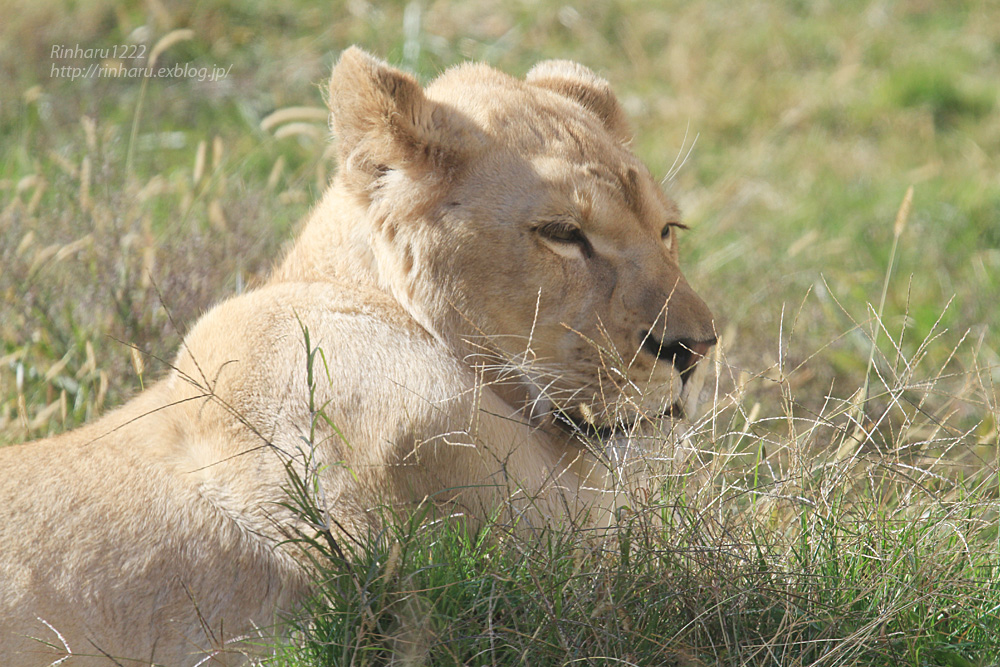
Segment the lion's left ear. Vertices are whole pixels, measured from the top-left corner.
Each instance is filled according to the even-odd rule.
[[[626,116],[608,82],[589,69],[575,62],[564,60],[547,60],[539,63],[528,72],[525,80],[530,84],[552,90],[577,102],[600,118],[609,131],[622,142],[630,141],[631,133]]]
[[[480,131],[469,120],[454,109],[428,99],[414,77],[387,64],[356,47],[351,47],[343,52],[332,73],[329,90],[332,128],[337,139],[341,173],[360,189],[365,189],[386,170],[447,170],[458,163],[482,142]]]

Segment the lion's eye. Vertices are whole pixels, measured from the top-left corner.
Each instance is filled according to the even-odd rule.
[[[554,221],[540,224],[535,230],[546,239],[561,245],[576,245],[583,251],[584,255],[589,257],[591,254],[591,247],[589,242],[583,233],[580,227],[573,223],[562,221]]]
[[[566,243],[578,243],[584,239],[580,228],[572,224],[558,222],[560,223],[549,223],[542,225],[538,228],[539,233],[549,239]]]
[[[661,232],[661,238],[667,245],[672,247],[673,243],[673,238],[675,235],[674,228],[683,229],[687,229],[687,226],[678,222],[671,222],[664,226]]]

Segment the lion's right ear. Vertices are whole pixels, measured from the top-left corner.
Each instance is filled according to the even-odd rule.
[[[616,138],[625,143],[631,139],[631,133],[626,116],[607,81],[597,75],[591,70],[575,62],[564,60],[547,60],[537,64],[527,73],[526,80],[529,84],[549,89],[574,100],[596,115]]]
[[[333,71],[329,88],[332,130],[337,138],[341,174],[360,186],[367,187],[373,179],[389,170],[448,170],[461,161],[464,155],[481,143],[479,132],[470,121],[453,109],[427,99],[422,88],[413,76],[390,66],[356,47],[351,47],[343,52]]]

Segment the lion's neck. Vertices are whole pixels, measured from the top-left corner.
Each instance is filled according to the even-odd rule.
[[[311,212],[304,227],[292,248],[270,276],[269,282],[342,282],[367,285],[385,290],[377,275],[377,266],[369,244],[370,229],[367,223],[365,206],[335,181]]]
[[[442,329],[425,308],[418,307],[412,301],[413,291],[406,279],[406,271],[400,271],[400,261],[387,250],[384,241],[380,251],[373,249],[373,240],[380,235],[373,232],[373,218],[379,215],[368,203],[357,198],[337,179],[327,191],[322,200],[315,206],[292,248],[267,280],[270,284],[286,282],[333,282],[376,290],[390,296],[420,325],[444,344],[454,346],[453,336],[449,336],[447,325]],[[446,310],[441,304],[437,304],[438,310]]]

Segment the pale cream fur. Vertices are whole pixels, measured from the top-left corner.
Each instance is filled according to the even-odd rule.
[[[283,508],[289,461],[302,475],[318,469],[324,503],[343,531],[361,535],[379,522],[380,508],[399,513],[427,502],[474,519],[501,508],[504,519],[529,527],[552,519],[607,524],[614,500],[605,467],[553,413],[562,412],[579,425],[610,426],[658,416],[681,399],[681,374],[645,340],[682,341],[702,354],[714,340],[711,314],[679,272],[675,234],[678,211],[627,147],[628,124],[607,83],[580,65],[556,60],[540,64],[523,81],[474,63],[449,70],[427,87],[355,48],[347,50],[334,69],[329,97],[340,165],[336,179],[307,222],[297,242],[265,286],[214,307],[188,333],[171,373],[126,405],[93,424],[54,438],[0,450],[0,666],[47,665],[68,655],[62,666],[153,664],[235,664],[243,659],[243,636],[269,632],[310,593],[294,547],[277,546],[297,520]],[[313,402],[339,430],[310,411],[306,330],[313,354]]]

